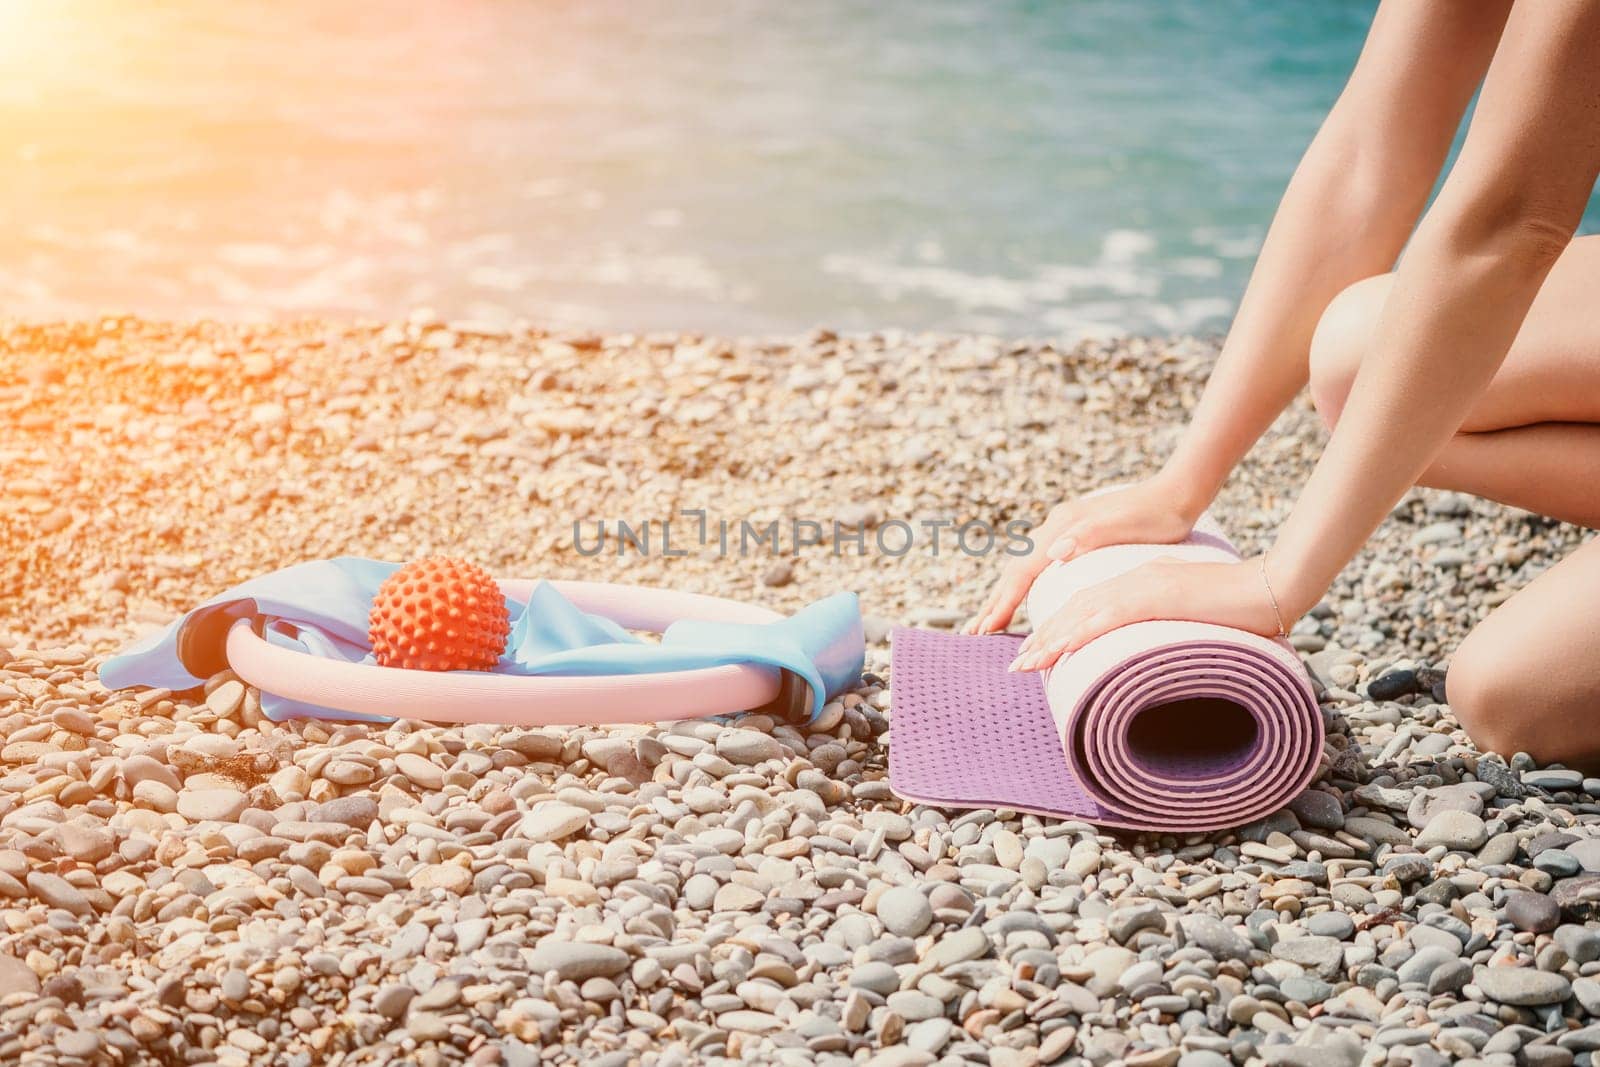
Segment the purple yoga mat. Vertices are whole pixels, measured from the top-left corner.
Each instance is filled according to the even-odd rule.
[[[902,628],[892,634],[890,785],[899,796],[942,807],[1006,807],[1120,828],[1202,833],[1247,823],[1279,809],[1308,785],[1318,770],[1323,740],[1322,719],[1304,667],[1288,644],[1225,627],[1181,621],[1152,621],[1119,628],[1064,658],[1048,673],[1011,673],[1007,669],[1022,638],[1014,635],[969,636]],[[1113,546],[1046,569],[1028,595],[1029,618],[1043,620],[1076,592],[1161,555],[1196,560],[1239,558],[1218,529],[1207,521],[1182,544]]]

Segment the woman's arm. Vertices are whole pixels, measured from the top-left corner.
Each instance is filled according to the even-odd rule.
[[[1390,270],[1427,202],[1467,104],[1483,76],[1510,9],[1510,0],[1483,2],[1383,0],[1349,82],[1302,159],[1279,205],[1225,344],[1189,426],[1160,476],[1194,519],[1206,508],[1234,467],[1307,382],[1310,341],[1322,312],[1341,290],[1358,280]]]
[[[1060,503],[1033,534],[1033,550],[1008,562],[987,598],[965,628],[970,634],[1005,629],[1037,575],[1051,562],[1113,543],[1181,541],[1245,453],[1308,380],[1309,348],[1318,318],[1337,293],[1357,280],[1389,270],[1426,202],[1467,104],[1490,58],[1512,0],[1384,0],[1346,87],[1305,154],[1279,206],[1226,343],[1181,443],[1155,477],[1111,493]]]
[[[1101,634],[1132,622],[1156,618],[1214,622],[1265,634],[1276,633],[1317,602],[1349,559],[1459,428],[1502,362],[1542,281],[1570,240],[1600,174],[1600,1],[1544,0],[1516,5],[1495,55],[1461,157],[1402,260],[1378,325],[1374,355],[1363,360],[1332,438],[1267,558],[1232,564],[1156,562],[1077,594],[1023,644],[1014,669],[1041,669]]]
[[[1499,367],[1548,271],[1572,238],[1600,173],[1600,4],[1589,0],[1545,0],[1515,6],[1494,57],[1461,156],[1405,254],[1377,327],[1374,359],[1364,360],[1332,438],[1268,556],[1267,569],[1288,618],[1312,607],[1355,552],[1452,437]]]

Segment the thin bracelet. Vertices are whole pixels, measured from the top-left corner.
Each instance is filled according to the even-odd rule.
[[[1278,601],[1268,579],[1265,554],[1259,559],[1259,568],[1262,580],[1272,605],[1278,628],[1278,638],[1288,637],[1283,621]]]

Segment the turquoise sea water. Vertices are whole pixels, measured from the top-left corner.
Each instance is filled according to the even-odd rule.
[[[392,318],[424,305],[445,316],[601,328],[753,333],[896,327],[1053,334],[1218,330],[1226,324],[1283,184],[1358,53],[1373,0],[1268,5],[1240,0],[924,0],[916,4],[729,2],[326,2],[121,4],[115,0],[10,0],[0,15],[0,154],[0,300],[6,313],[39,316],[117,309],[172,316],[285,317],[317,312]]]

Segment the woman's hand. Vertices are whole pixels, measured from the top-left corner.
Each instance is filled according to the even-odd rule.
[[[1280,634],[1279,614],[1264,576],[1260,558],[1231,563],[1199,563],[1163,557],[1078,592],[1023,642],[1010,669],[1028,671],[1050,668],[1061,656],[1118,627],[1146,620],[1182,620],[1213,623],[1268,636]],[[1293,621],[1285,615],[1281,623],[1287,627]]]
[[[1054,507],[1044,523],[1031,533],[1034,548],[1026,555],[1011,559],[983,606],[962,629],[967,634],[991,633],[1005,629],[1035,579],[1052,561],[1068,559],[1095,548],[1126,543],[1165,544],[1180,542],[1189,533],[1205,504],[1195,505],[1175,482],[1160,475],[1150,479],[1092,497],[1081,498]]]

